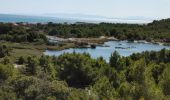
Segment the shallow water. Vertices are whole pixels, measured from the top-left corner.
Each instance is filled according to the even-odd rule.
[[[145,51],[158,51],[164,48],[169,49],[170,49],[170,46],[165,46],[156,44],[148,43],[130,43],[126,41],[108,41],[110,42],[105,42],[104,45],[110,46],[108,47],[96,47],[95,49],[91,48],[72,48],[59,51],[53,51],[47,50],[43,53],[46,55],[51,55],[51,56],[53,55],[58,56],[65,53],[72,53],[74,52],[79,53],[83,53],[85,52],[90,54],[93,58],[97,58],[102,56],[108,63],[110,56],[112,52],[117,51],[118,51],[121,56],[129,56],[134,53],[139,53]],[[124,48],[125,49],[120,49],[120,48]]]

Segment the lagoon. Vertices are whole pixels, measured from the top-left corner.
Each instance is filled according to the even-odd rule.
[[[72,48],[66,49],[59,51],[53,51],[47,50],[43,53],[46,55],[55,56],[63,55],[61,54],[68,53],[74,53],[72,52],[81,53],[89,53],[93,59],[94,58],[103,57],[108,63],[109,61],[109,60],[111,53],[115,52],[113,51],[118,51],[121,56],[129,56],[134,53],[140,53],[144,51],[158,51],[164,48],[169,49],[170,49],[170,46],[158,45],[159,44],[147,43],[130,42],[126,41],[108,41],[103,44],[108,46],[106,47],[97,46],[96,48]]]

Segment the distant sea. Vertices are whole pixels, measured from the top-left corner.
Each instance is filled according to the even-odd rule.
[[[47,17],[33,16],[19,15],[12,15],[4,14],[0,14],[0,22],[8,23],[9,22],[21,22],[36,23],[45,23],[49,22],[62,23],[66,22],[71,23],[77,22],[76,21],[69,19],[55,18],[51,17]]]
[[[68,18],[52,17],[34,16],[20,15],[4,14],[0,14],[0,22],[8,23],[9,22],[21,22],[36,23],[46,23],[50,22],[59,23],[66,23],[64,22],[69,23],[81,22],[92,23],[98,23],[102,22],[113,23],[130,23],[134,24],[132,23],[139,24],[144,24],[152,22],[152,20],[139,20],[127,19],[123,19],[115,18],[117,19],[112,18],[114,19],[100,18],[102,19],[98,18]]]

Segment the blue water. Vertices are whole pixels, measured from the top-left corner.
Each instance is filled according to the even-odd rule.
[[[65,53],[72,53],[74,52],[79,53],[83,53],[85,52],[90,54],[93,58],[97,58],[102,56],[108,63],[111,53],[115,52],[113,51],[118,51],[121,56],[129,56],[134,53],[139,53],[145,51],[158,51],[164,48],[169,49],[170,49],[170,46],[166,46],[160,45],[149,43],[130,43],[126,41],[108,41],[110,42],[106,42],[103,44],[110,46],[108,47],[96,47],[95,49],[91,48],[72,48],[59,51],[54,51],[46,50],[45,53],[47,55],[53,56],[52,55],[58,56]],[[118,49],[115,47],[123,47],[128,49]]]
[[[84,18],[79,17],[75,18],[77,17],[73,18],[75,17],[71,18],[72,17],[68,18],[70,17],[63,18],[65,17],[56,17],[40,16],[41,15],[37,16],[23,15],[4,14],[0,14],[0,22],[6,22],[4,23],[13,22],[21,22],[36,23],[45,23],[49,22],[60,23],[65,23],[65,22],[70,24],[78,22],[96,23],[104,22],[113,23],[132,23],[136,24],[136,23],[140,24],[149,23],[153,21],[150,19],[145,19],[145,20],[143,19],[139,20],[135,19],[117,18],[88,18],[87,16]]]
[[[77,21],[70,19],[57,18],[51,17],[46,17],[34,16],[20,15],[16,15],[4,14],[0,14],[0,22],[6,22],[4,23],[13,22],[21,22],[36,23],[47,23],[47,22],[62,23],[66,22],[69,23],[74,23]]]

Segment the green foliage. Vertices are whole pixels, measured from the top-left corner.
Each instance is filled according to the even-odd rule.
[[[129,82],[125,82],[121,84],[118,90],[118,92],[120,96],[120,97],[127,98],[130,94],[131,88],[131,84],[127,83]]]
[[[170,80],[169,74],[170,68],[169,69],[170,64],[169,59],[170,50],[163,50],[156,52],[146,52],[134,54],[128,57],[122,57],[116,52],[112,53],[110,60],[113,62],[108,63],[101,57],[96,59],[92,59],[89,54],[84,53],[84,54],[75,53],[69,54],[64,54],[57,57],[52,57],[43,55],[39,58],[40,57],[31,56],[23,60],[23,57],[20,58],[20,63],[22,67],[15,68],[9,63],[0,64],[0,98],[9,100],[19,100],[17,99],[26,100],[53,100],[57,99],[62,100],[97,100],[95,99],[108,100],[122,99],[129,100],[137,100],[141,99],[152,100],[163,100],[169,99],[170,93],[170,86],[169,88]],[[9,57],[6,56],[4,59]]]
[[[39,24],[41,23],[24,25],[22,23],[18,23],[18,27],[12,24],[4,23],[0,23],[0,40],[3,40],[17,42],[36,42],[43,41],[43,43],[47,41],[46,34],[54,36],[65,37],[90,37],[109,36],[113,36],[119,39],[124,40],[131,40],[129,41],[138,40],[142,40],[153,41],[151,40],[161,41],[169,43],[170,41],[170,35],[169,26],[170,20],[168,19],[163,19],[165,20],[155,21],[147,25],[129,24],[120,24],[108,23],[92,24],[84,23],[78,24],[80,23],[70,24],[58,24],[50,22],[47,24]]]
[[[6,65],[9,64],[11,64],[12,63],[10,58],[7,56],[5,58],[4,56],[2,63]]]
[[[0,45],[0,58],[7,56],[10,54],[11,49],[5,45]]]
[[[0,64],[0,82],[1,82],[7,79],[11,76],[13,75],[14,67],[10,65],[4,65]]]
[[[67,98],[69,91],[68,87],[67,87],[66,83],[59,81],[52,81],[52,82],[44,80],[39,79],[35,77],[29,76],[19,76],[17,77],[7,81],[6,85],[10,85],[12,87],[10,88],[6,88],[12,90],[12,91],[17,94],[16,95],[17,99],[30,100],[43,100],[48,98],[49,99],[56,98],[54,99],[65,100]]]
[[[37,74],[38,66],[38,62],[36,58],[37,57],[28,57],[27,60],[26,68],[25,69],[25,73],[29,75],[36,75]]]
[[[16,26],[11,24],[1,23],[0,24],[0,40],[10,41],[15,42],[34,42],[41,41],[41,40],[45,42],[46,42],[47,39],[46,38],[45,34],[40,32],[41,31],[38,31],[29,26],[25,27],[27,26],[20,25]]]
[[[5,45],[0,45],[0,99],[5,100],[75,100],[112,100],[116,99],[125,100],[137,100],[141,99],[152,100],[166,100],[170,98],[170,54],[170,50],[163,49],[157,52],[155,51],[132,54],[131,56],[127,57],[121,57],[117,52],[113,52],[110,58],[110,62],[108,63],[101,57],[97,59],[92,59],[89,54],[78,54],[74,52],[73,54],[64,54],[58,57],[51,57],[43,55],[40,58],[33,56],[28,57],[27,59],[21,56],[17,62],[21,67],[14,68],[10,59],[11,48]],[[147,25],[127,24],[111,24],[107,23],[93,24],[82,23],[84,24],[77,23],[73,24],[57,24],[50,22],[47,24],[36,24],[24,25],[19,22],[17,26],[9,23],[0,23],[0,41],[21,42],[37,42],[40,44],[47,43],[46,35],[56,36],[65,38],[76,37],[80,38],[85,37],[113,36],[119,39],[124,40],[128,40],[132,41],[137,40],[158,41],[170,43],[170,19],[163,19],[165,20],[155,21]]]
[[[71,89],[71,90],[68,97],[67,96],[67,100],[94,100],[98,99],[98,96],[91,91],[92,90],[84,89],[86,90],[78,89]]]
[[[168,42],[170,37],[169,33],[169,29],[168,24],[170,21],[169,19],[165,20],[155,21],[154,22],[147,25],[129,24],[112,24],[108,23],[92,24],[83,23],[81,24],[57,24],[53,23],[46,25],[42,25],[41,28],[41,29],[45,30],[49,29],[48,34],[51,35],[59,36],[63,37],[90,37],[109,36],[113,36],[120,39],[135,40],[146,40],[150,41],[154,39],[155,40],[161,40],[167,42]],[[39,29],[39,26],[38,27]],[[43,26],[43,29],[42,27]]]
[[[154,63],[152,70],[152,75],[156,83],[158,84],[160,76],[161,76],[164,70],[165,66],[165,64],[159,64],[161,65],[155,64]]]
[[[18,63],[18,64],[22,64],[26,63],[26,61],[24,57],[22,55],[20,58],[19,56]]]
[[[167,64],[165,70],[162,75],[160,79],[160,84],[163,90],[163,92],[166,96],[169,95],[170,95],[170,84],[169,86],[170,82],[170,71],[169,73],[170,69],[170,64]]]
[[[7,89],[10,87],[2,87],[4,88],[0,88],[0,99],[3,100],[17,100],[15,92],[12,91]]]
[[[129,70],[129,76],[128,77],[129,81],[134,81],[140,83],[142,83],[144,81],[145,77],[145,75],[144,74],[146,65],[144,59],[142,59],[134,63],[134,65],[132,65],[132,66]]]
[[[87,86],[91,84],[89,83],[92,83],[93,79],[93,62],[94,62],[88,55],[86,56],[87,55],[73,54],[66,54],[61,56],[57,59],[58,65],[59,67],[60,65],[60,69],[59,76],[60,78],[67,81],[67,82],[70,86],[81,87]]]
[[[43,55],[42,57],[41,55],[40,61],[39,59],[40,65],[45,73],[46,71],[47,73],[47,70],[50,65],[49,66],[50,62],[49,64],[50,60],[49,57],[47,57]]]
[[[119,61],[121,57],[120,56],[118,52],[116,50],[112,55],[111,53],[110,62],[110,66],[115,67],[115,69],[118,69],[116,70],[120,69],[119,66],[120,68],[119,63],[121,61]]]
[[[115,91],[110,82],[108,78],[104,76],[102,77],[97,81],[96,82],[93,87],[93,91],[96,92],[99,98],[99,99],[104,100],[108,100],[114,97],[115,93]]]

